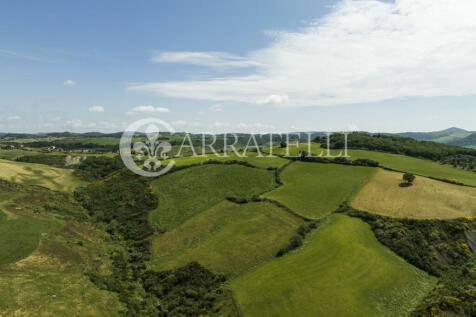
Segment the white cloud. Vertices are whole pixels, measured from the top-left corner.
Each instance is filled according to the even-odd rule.
[[[152,57],[150,61],[157,63],[169,63],[188,64],[220,68],[257,66],[257,62],[242,57],[227,53],[221,52],[161,52]]]
[[[394,98],[418,96],[422,97],[464,95],[476,94],[476,0],[397,0],[390,2],[371,0],[354,1],[344,0],[334,6],[332,12],[296,32],[273,32],[273,42],[263,49],[252,52],[245,58],[259,66],[243,76],[233,76],[200,80],[156,82],[133,85],[128,88],[134,91],[153,92],[162,96],[222,102],[230,101],[254,104],[263,102],[272,96],[288,96],[288,101],[283,103],[269,103],[276,106],[320,106],[381,101]],[[214,62],[204,62],[205,58],[199,59],[202,65],[215,66]],[[162,56],[159,61],[173,61]],[[192,60],[177,56],[176,60]]]
[[[88,108],[89,112],[104,112],[104,107],[100,106],[92,106]]]
[[[68,86],[72,86],[76,85],[76,82],[70,79],[68,80],[66,80],[63,84],[63,85]]]
[[[66,125],[74,127],[82,127],[83,125],[81,120],[77,119],[71,119],[73,120],[69,120],[65,122],[66,124]]]
[[[12,121],[21,120],[21,117],[17,115],[11,115],[13,116],[9,116],[8,115],[7,120]]]
[[[127,113],[131,115],[133,114],[146,113],[167,113],[171,111],[167,108],[163,107],[155,107],[151,105],[146,105],[148,106],[139,106],[135,107],[130,111]]]
[[[289,101],[289,97],[286,95],[270,95],[265,98],[261,100],[258,100],[256,103],[260,105],[278,105],[286,103]]]
[[[210,111],[215,112],[221,112],[223,110],[223,106],[220,104],[215,104],[209,107],[209,109]]]

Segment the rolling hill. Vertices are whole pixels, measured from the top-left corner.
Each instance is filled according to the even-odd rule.
[[[0,159],[0,178],[3,179],[27,185],[37,185],[46,187],[53,190],[66,191],[70,192],[84,183],[73,174],[73,170],[51,167],[39,164],[14,162]]]
[[[281,172],[280,177],[284,185],[262,196],[279,202],[290,208],[298,214],[304,217],[312,219],[318,219],[326,216],[338,208],[341,203],[347,199],[350,199],[370,178],[375,171],[373,168],[365,167],[348,166],[333,164],[322,164],[298,162],[294,162],[288,166]]]
[[[183,169],[159,178],[152,183],[153,191],[159,195],[159,207],[150,213],[150,222],[162,230],[170,230],[184,222],[191,217],[209,208],[228,197],[248,198],[273,189],[276,185],[274,171],[248,167],[234,164],[207,164]]]
[[[231,287],[243,316],[380,316],[406,316],[435,285],[436,279],[408,264],[378,242],[367,224],[360,220],[341,215],[332,215],[328,222],[311,235],[303,247],[282,258],[271,261],[231,281]]]
[[[194,216],[178,227],[157,237],[153,240],[151,265],[156,269],[163,270],[175,268],[192,261],[197,261],[217,272],[231,276],[235,276],[252,267],[274,258],[280,248],[286,245],[294,234],[297,228],[302,224],[303,220],[268,202],[258,202],[242,204],[236,204],[225,200],[216,205]]]
[[[441,219],[476,216],[476,188],[467,187],[450,184],[422,177],[417,177],[412,186],[406,187],[399,186],[402,181],[402,174],[379,169],[375,174],[367,185],[365,185],[352,201],[352,206],[358,209],[378,214],[402,218],[436,218]]]

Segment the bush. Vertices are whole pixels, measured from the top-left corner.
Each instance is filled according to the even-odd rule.
[[[296,234],[292,237],[288,245],[284,248],[280,249],[276,255],[278,257],[280,257],[284,255],[289,252],[298,248],[303,245],[303,240],[306,236],[308,233],[317,228],[317,225],[318,221],[311,221],[307,223],[302,225],[296,230]]]

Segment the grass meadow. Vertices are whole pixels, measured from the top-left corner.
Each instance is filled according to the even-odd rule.
[[[312,233],[305,243],[303,247],[281,258],[277,258],[257,268],[238,277],[230,282],[238,307],[244,316],[291,316],[366,316],[407,316],[418,303],[435,285],[436,279],[409,264],[378,242],[367,224],[358,219],[337,214],[331,216],[328,222]]]
[[[368,184],[364,186],[360,192],[355,197],[351,203],[354,208],[388,216],[404,218],[441,218],[441,219],[462,217],[467,216],[476,216],[476,188],[467,187],[455,185],[417,176],[412,186],[406,187],[399,186],[402,181],[403,174],[379,169]]]
[[[54,190],[72,192],[77,187],[84,183],[73,175],[73,170],[67,169],[57,168],[41,164],[27,163],[17,162],[5,160],[0,160],[0,178],[25,185],[36,185],[45,187]]]
[[[227,157],[218,156],[210,154],[203,156],[186,156],[178,158],[173,158],[176,166],[186,166],[203,163],[212,160],[223,161],[234,161],[247,162],[257,167],[262,168],[279,168],[286,164],[288,160],[275,156],[273,157],[266,157],[266,154],[263,154],[264,157],[258,157],[256,152],[249,152],[245,154],[248,157],[240,157],[233,153],[229,153]],[[164,166],[168,164],[169,160],[164,160],[163,163]]]
[[[87,224],[57,219],[54,214],[44,213],[35,213],[35,208],[44,203],[52,203],[27,188],[1,185],[0,193],[0,316],[105,316],[120,316],[119,311],[124,305],[118,301],[116,294],[98,289],[89,279],[85,272],[99,263],[105,273],[110,271],[110,262],[107,253],[110,248],[101,231]]]
[[[242,204],[236,204],[225,200],[191,218],[178,227],[155,238],[152,247],[153,259],[151,264],[155,269],[164,270],[181,266],[192,261],[197,261],[216,272],[220,272],[229,276],[234,276],[260,263],[273,258],[279,250],[287,244],[303,221],[299,218],[269,202],[261,202]]]
[[[170,269],[184,265],[192,261],[197,261],[216,272],[222,273],[228,276],[235,276],[246,270],[274,257],[282,246],[287,245],[298,227],[302,224],[303,220],[269,202],[260,202],[241,204],[236,204],[225,200],[187,220],[186,222],[170,231],[158,236],[154,239],[152,248],[153,258],[151,264],[153,268],[160,270]]]
[[[59,224],[58,222],[51,220],[50,221],[37,219],[29,217],[23,217],[15,219],[7,219],[6,215],[0,210],[0,266],[4,264],[13,263],[26,257],[37,248],[40,238],[41,233],[47,232],[58,228]]]
[[[451,166],[447,164],[442,164],[434,161],[407,156],[389,153],[364,150],[355,150],[349,149],[348,154],[351,160],[362,158],[374,160],[379,162],[381,166],[404,172],[408,172],[427,177],[433,177],[441,179],[455,179],[467,185],[476,186],[476,173]],[[302,150],[317,155],[321,154],[326,156],[328,150],[321,148],[319,144],[312,142],[310,152],[307,143],[301,143],[298,147],[290,145],[289,149],[290,155],[297,155]],[[273,147],[273,154],[278,155],[286,155],[286,148]],[[330,153],[335,156],[345,152],[342,150],[331,150]]]
[[[123,316],[118,312],[124,307],[115,293],[98,289],[89,279],[85,272],[92,267],[94,261],[101,262],[105,272],[110,271],[110,264],[108,259],[99,255],[105,253],[104,249],[109,247],[98,230],[85,224],[66,222],[60,226],[56,226],[56,230],[42,232],[39,246],[29,255],[13,262],[1,266],[2,272],[0,276],[0,316],[59,316],[63,317],[76,316]],[[2,245],[2,255],[5,250]],[[81,246],[77,242],[81,240]]]
[[[300,162],[293,162],[281,172],[280,177],[284,185],[268,193],[265,193],[263,196],[277,201],[290,208],[300,215],[308,218],[315,219],[325,217],[338,208],[342,202],[352,197],[371,177],[375,171],[374,168],[333,164],[308,163]]]
[[[234,164],[209,164],[200,166],[192,167],[177,171],[159,178],[152,183],[153,191],[158,194],[159,202],[158,208],[150,213],[150,220],[152,224],[163,230],[173,229],[193,216],[209,208],[228,197],[250,198],[277,187],[274,171],[248,167]]]

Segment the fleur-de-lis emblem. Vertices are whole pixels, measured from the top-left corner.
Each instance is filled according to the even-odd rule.
[[[133,150],[135,151],[137,159],[142,160],[145,155],[146,159],[144,162],[144,167],[148,169],[149,171],[153,170],[154,171],[158,169],[162,164],[159,158],[165,159],[168,155],[166,153],[170,151],[172,148],[171,144],[167,142],[160,142],[158,129],[154,126],[149,126],[146,131],[147,140],[144,142],[135,142],[133,146]]]
[[[155,118],[147,118],[136,121],[127,127],[121,137],[119,147],[121,159],[129,170],[138,175],[148,177],[158,177],[167,173],[175,166],[175,162],[172,157],[168,158],[166,153],[172,150],[171,144],[167,142],[160,142],[159,137],[159,127],[171,135],[175,132],[172,126],[162,120]],[[132,141],[139,131],[144,131],[143,127],[147,127],[145,130],[145,139],[136,142]]]

